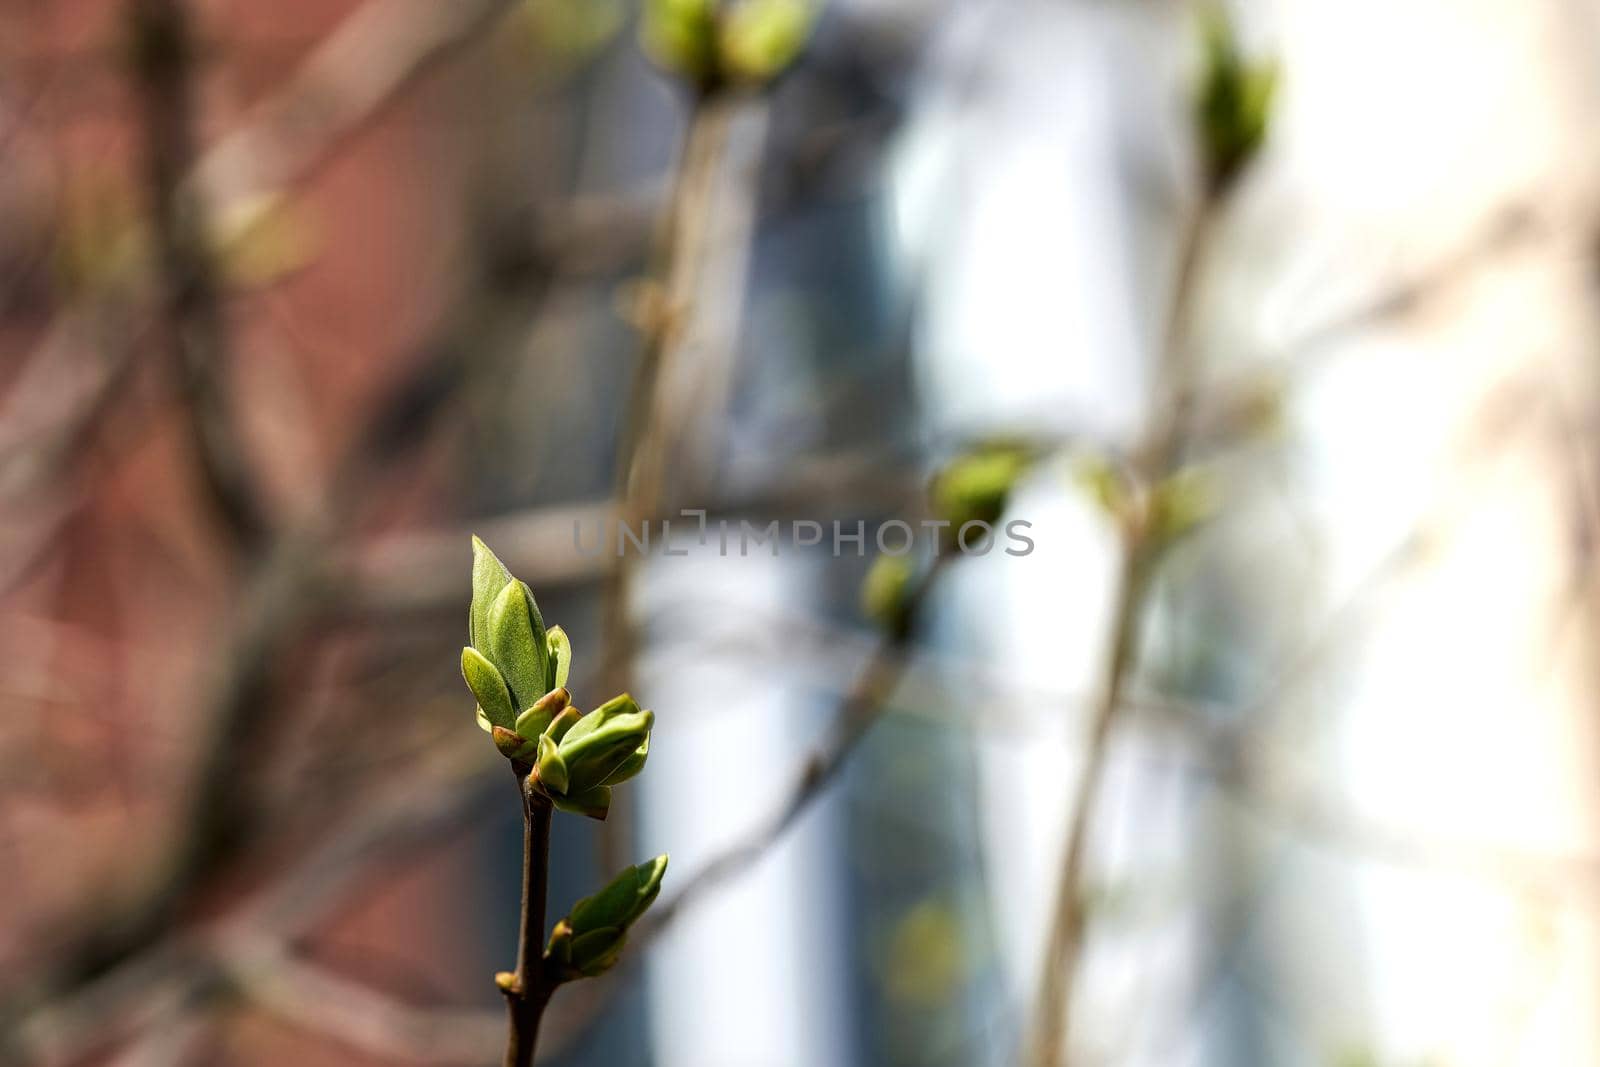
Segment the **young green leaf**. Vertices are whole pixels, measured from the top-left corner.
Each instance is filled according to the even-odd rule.
[[[469,615],[469,641],[475,648],[487,649],[488,629],[487,620],[492,605],[505,586],[514,580],[511,574],[482,540],[474,536],[472,542],[474,556],[472,580],[473,592]]]
[[[600,891],[576,903],[566,921],[576,933],[581,934],[594,929],[606,927],[628,928],[645,912],[658,895],[669,857],[663,854],[643,863],[626,868]]]
[[[636,754],[637,749],[647,741],[654,719],[653,711],[617,714],[575,741],[573,737],[584,723],[580,722],[560,743],[560,750],[570,774],[573,789],[581,791],[592,786],[605,784],[610,776]]]
[[[570,670],[571,656],[570,642],[563,628],[558,625],[549,628],[545,636],[550,667],[550,689],[561,688],[567,685]]]
[[[933,487],[933,503],[940,516],[957,529],[967,522],[980,521],[993,524],[1002,516],[1015,483],[1027,469],[1029,458],[1022,450],[1008,447],[985,447],[953,459],[936,478]]]
[[[527,761],[537,750],[537,743],[526,739],[515,732],[499,726],[494,726],[490,733],[497,749],[509,759]]]
[[[497,597],[487,618],[489,658],[500,668],[512,693],[514,703],[519,709],[529,707],[547,692],[549,673],[544,628],[526,584],[513,579]]]
[[[623,783],[639,774],[646,764],[649,752],[649,740],[648,735],[642,744],[607,776],[601,784],[608,786],[615,786]]]
[[[709,85],[718,77],[717,42],[717,0],[645,0],[640,30],[644,50],[658,66],[697,85]]]
[[[609,970],[617,961],[626,945],[626,935],[624,931],[606,928],[574,936],[571,947],[571,968],[586,977],[595,977]]]
[[[554,717],[543,733],[554,741],[560,742],[571,729],[575,725],[583,718],[583,712],[574,706],[569,705]]]
[[[569,771],[556,743],[546,735],[539,737],[537,744],[538,756],[536,766],[540,784],[557,794],[565,794],[569,787]]]
[[[639,713],[640,709],[630,694],[624,693],[610,699],[583,717],[572,729],[564,740],[574,743],[618,715]]]
[[[611,799],[611,788],[603,785],[581,791],[552,797],[555,807],[560,810],[604,821],[607,816]]]
[[[744,0],[726,11],[721,24],[719,55],[722,70],[729,78],[757,84],[767,82],[787,68],[799,54],[809,35],[815,14],[813,5],[805,0]]]
[[[519,715],[516,720],[516,731],[526,738],[537,738],[546,733],[549,726],[556,716],[567,708],[570,695],[564,687],[555,689],[541,697]]]
[[[909,594],[915,574],[915,566],[907,557],[880,555],[874,560],[862,585],[861,594],[861,606],[865,615],[891,633],[897,633],[905,629]]]
[[[463,647],[461,658],[461,670],[463,677],[477,699],[480,710],[491,724],[512,729],[516,717],[511,694],[502,676],[492,663],[473,647]]]

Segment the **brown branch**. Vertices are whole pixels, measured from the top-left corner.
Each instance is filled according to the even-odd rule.
[[[829,737],[806,760],[780,805],[757,826],[705,864],[670,897],[656,904],[637,925],[630,941],[637,946],[648,946],[676,917],[719,886],[747,871],[768,849],[778,843],[828,787],[887,708],[912,660],[906,655],[914,625],[907,624],[885,634],[842,701],[833,721]],[[954,557],[940,554],[907,593],[905,604],[906,618],[916,621],[934,588]]]
[[[1142,515],[1121,521],[1119,580],[1111,615],[1111,637],[1101,683],[1101,696],[1091,715],[1083,765],[1072,795],[1061,878],[1058,885],[1039,988],[1029,1061],[1037,1067],[1056,1067],[1071,1061],[1071,1010],[1088,918],[1083,890],[1089,842],[1113,732],[1125,704],[1124,691],[1139,656],[1139,628],[1153,573],[1163,546],[1153,538]],[[1135,471],[1146,493],[1161,484],[1180,460],[1192,405],[1191,368],[1186,356],[1188,318],[1198,279],[1198,269],[1217,201],[1207,197],[1186,222],[1180,240],[1174,291],[1154,393],[1155,414],[1144,442],[1134,458]]]
[[[129,11],[133,69],[142,102],[149,206],[158,254],[160,287],[184,423],[206,495],[235,548],[248,554],[263,542],[269,527],[264,501],[239,434],[227,387],[232,345],[222,303],[218,268],[209,249],[206,206],[184,180],[197,159],[196,35],[183,0],[133,0]]]
[[[121,909],[99,913],[53,956],[52,965],[29,977],[32,993],[6,1006],[5,1019],[75,989],[177,929],[200,890],[239,855],[260,830],[250,792],[250,762],[269,723],[276,669],[284,650],[313,624],[324,620],[342,588],[328,565],[337,535],[367,498],[365,488],[435,430],[469,372],[504,354],[505,345],[481,345],[474,331],[507,303],[522,309],[538,306],[547,289],[553,268],[540,262],[510,277],[502,272],[486,294],[474,292],[459,319],[447,325],[426,356],[391,391],[338,468],[322,505],[277,536],[247,581],[233,638],[210,685],[195,771],[180,810],[178,835]]]
[[[532,1067],[543,1016],[559,981],[544,964],[543,953],[546,912],[552,808],[551,802],[538,791],[536,777],[527,768],[520,768],[518,778],[524,819],[523,877],[516,967],[507,980],[498,981],[506,1000],[508,1012],[508,1035],[504,1067]]]
[[[292,1025],[326,1037],[343,1046],[381,1057],[384,1062],[481,1064],[490,1061],[503,1037],[504,1022],[497,1014],[481,1010],[416,1006],[398,1001],[363,984],[293,956],[282,943],[256,936],[223,952],[219,961],[230,991]]]

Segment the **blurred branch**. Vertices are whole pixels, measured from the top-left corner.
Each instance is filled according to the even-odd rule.
[[[279,195],[311,178],[365,126],[380,116],[415,80],[478,38],[516,0],[465,0],[445,5],[426,0],[368,0],[328,36],[244,122],[203,153],[196,154],[190,115],[178,130],[171,104],[175,98],[190,108],[190,71],[174,86],[170,68],[151,103],[160,98],[164,115],[147,114],[147,123],[162,126],[149,132],[162,142],[161,174],[155,175],[155,152],[151,160],[153,183],[166,190],[163,206],[207,204],[222,218],[253,198]],[[69,349],[80,340],[83,316],[68,312],[57,319],[38,348],[36,360],[52,366],[59,361],[51,352]],[[585,248],[602,212],[593,211],[560,239],[562,249]],[[204,234],[194,220],[179,213],[172,220],[176,237],[196,243]],[[97,334],[121,339],[131,331],[101,323]],[[136,0],[159,15],[161,6],[177,7],[178,0]],[[171,171],[187,159],[187,169]]]
[[[670,897],[658,903],[637,926],[632,941],[647,946],[679,915],[717,887],[745,872],[771,847],[780,841],[834,779],[887,707],[912,660],[907,654],[912,626],[895,629],[883,637],[836,711],[828,738],[809,756],[778,807],[743,837],[704,865]],[[907,591],[904,603],[907,617],[915,620],[954,557],[941,553]]]
[[[696,94],[673,177],[667,205],[660,223],[651,276],[636,295],[632,314],[644,335],[622,417],[614,492],[619,504],[618,520],[631,530],[655,519],[663,510],[668,465],[683,461],[671,448],[679,430],[669,424],[662,394],[673,376],[681,373],[687,353],[683,341],[693,325],[711,251],[705,247],[715,211],[718,181],[739,99],[721,94]],[[638,635],[629,615],[639,560],[623,551],[607,573],[601,599],[602,691],[609,693],[630,689]],[[606,867],[616,867],[615,857],[603,858]]]
[[[462,0],[444,5],[430,0],[368,0],[326,38],[275,94],[254,110],[253,117],[207,152],[190,179],[219,210],[248,197],[276,194],[313,176],[357,131],[380,116],[416,79],[474,40],[514,5],[515,0]]]
[[[258,939],[260,943],[223,954],[223,965],[233,989],[251,1003],[266,1009],[292,1025],[329,1037],[340,1044],[396,1063],[482,1063],[491,1061],[503,1040],[505,1023],[499,1013],[470,1009],[449,1009],[408,1005],[319,966],[294,958],[282,944]]]
[[[391,390],[336,470],[322,504],[278,535],[262,555],[239,598],[235,628],[210,683],[193,777],[180,808],[175,839],[121,907],[97,910],[54,955],[51,966],[27,977],[33,994],[8,1007],[8,1015],[26,1010],[27,1003],[58,999],[175,930],[202,888],[260,833],[251,793],[251,765],[272,722],[273,689],[282,653],[337,603],[343,578],[328,567],[336,537],[354,516],[381,474],[431,434],[470,371],[492,370],[508,348],[503,337],[486,343],[480,331],[532,315],[552,276],[551,267],[534,257],[514,271],[499,265],[482,289],[471,288],[457,319],[447,323],[424,357]]]
[[[574,530],[613,529],[623,510],[614,500],[594,500],[527,510],[474,521],[469,529],[396,533],[382,537],[352,552],[335,568],[352,579],[332,610],[357,617],[380,616],[387,618],[434,612],[454,612],[459,609],[460,583],[454,568],[469,533],[476,532],[498,547],[507,565],[543,588],[587,582],[615,571],[615,553],[581,553],[576,547]],[[697,503],[706,509],[708,522],[720,518],[785,519],[822,517],[819,507],[841,515],[870,514],[882,509],[886,500],[902,499],[921,488],[922,472],[898,456],[853,450],[798,459],[786,466],[780,479],[746,489],[734,489]]]
[[[1161,536],[1143,516],[1120,522],[1118,582],[1111,612],[1110,639],[1102,674],[1102,693],[1090,716],[1084,760],[1073,790],[1062,871],[1046,946],[1029,1061],[1039,1067],[1055,1067],[1070,1061],[1072,1000],[1088,916],[1083,888],[1089,841],[1113,731],[1124,705],[1122,696],[1138,657],[1140,620],[1162,548]],[[1147,493],[1155,491],[1169,477],[1180,460],[1192,402],[1192,369],[1186,357],[1187,333],[1202,257],[1219,202],[1209,192],[1185,221],[1179,239],[1177,272],[1153,396],[1154,413],[1145,441],[1134,461],[1139,481]]]
[[[231,342],[222,304],[220,273],[208,247],[209,220],[204,202],[183,180],[195,162],[197,137],[196,36],[183,0],[131,0],[130,23],[133,69],[142,102],[149,204],[158,253],[162,295],[184,422],[208,497],[236,549],[248,552],[260,544],[269,531],[266,503],[253,473],[228,394]]]

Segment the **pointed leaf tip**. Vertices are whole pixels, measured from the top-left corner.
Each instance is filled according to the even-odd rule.
[[[493,664],[473,647],[463,647],[461,658],[461,672],[485,716],[491,724],[509,728],[513,726],[515,715],[511,694],[503,678]]]

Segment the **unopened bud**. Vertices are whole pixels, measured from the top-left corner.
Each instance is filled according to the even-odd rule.
[[[511,728],[516,717],[511,694],[504,679],[496,667],[474,647],[463,647],[461,658],[461,670],[463,677],[476,698],[486,718],[491,724]]]
[[[624,712],[607,717],[601,709],[597,709],[573,726],[560,743],[560,751],[571,777],[573,788],[580,791],[594,785],[603,785],[612,774],[620,769],[647,741],[655,717],[652,711]],[[599,719],[600,725],[586,729],[586,723]]]
[[[488,655],[504,676],[517,706],[529,705],[549,690],[548,656],[543,625],[528,589],[524,583],[514,580],[499,593],[488,614]]]
[[[579,814],[602,821],[607,817],[611,800],[611,787],[601,785],[585,790],[564,795],[557,795],[552,798],[556,807],[560,810],[575,814]]]
[[[566,922],[579,934],[606,927],[628,928],[644,913],[657,897],[668,862],[668,856],[664,854],[643,863],[626,868],[601,890],[575,904]]]
[[[537,743],[537,756],[536,768],[540,784],[556,794],[565,794],[569,787],[569,770],[555,742],[547,736],[539,736]]]
[[[570,693],[564,688],[557,688],[542,696],[530,707],[519,715],[516,720],[516,731],[526,738],[536,738],[544,734],[554,717],[566,707],[570,699]]]
[[[604,928],[575,936],[572,941],[570,967],[579,974],[586,977],[598,976],[608,970],[617,962],[626,944],[626,931],[613,928]]]
[[[546,644],[549,664],[550,682],[553,689],[564,691],[569,676],[571,660],[571,649],[570,642],[563,628],[559,626],[551,626],[546,633]]]

